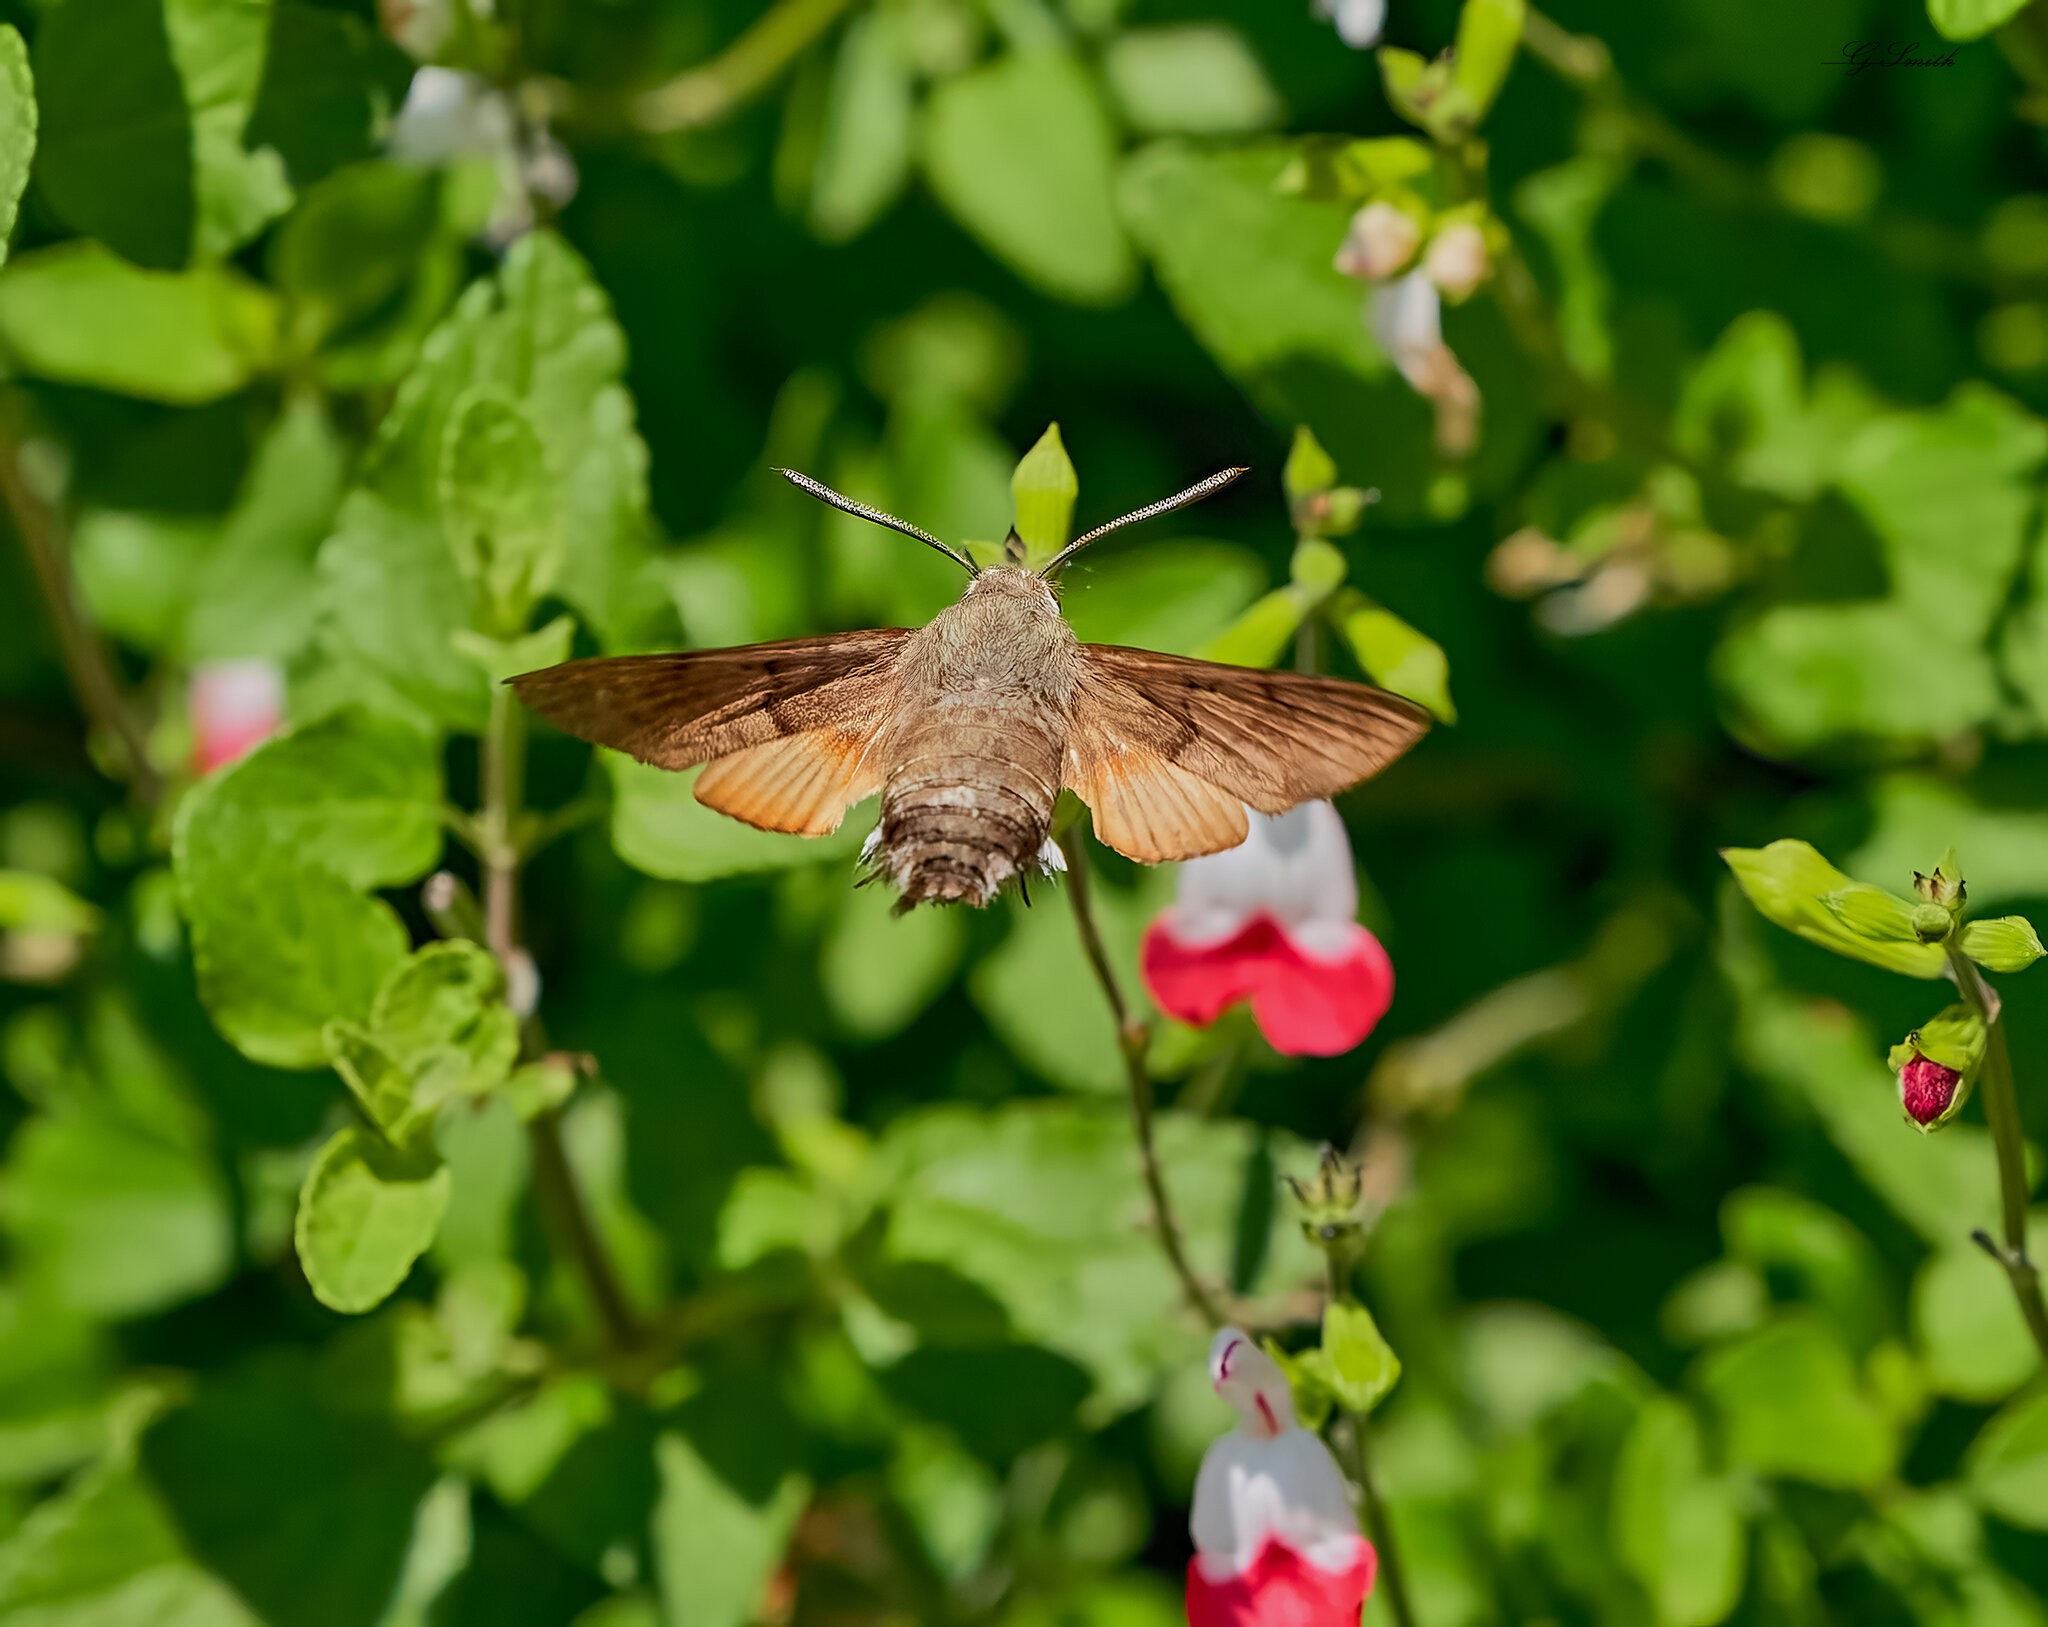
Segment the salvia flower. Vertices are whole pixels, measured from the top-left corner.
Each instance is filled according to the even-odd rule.
[[[1963,1073],[1917,1053],[1898,1071],[1898,1083],[1901,1105],[1908,1118],[1924,1130],[1934,1128],[1947,1120],[1960,1105],[1964,1078]]]
[[[1227,1327],[1217,1334],[1208,1357],[1212,1385],[1238,1411],[1239,1425],[1210,1445],[1197,1474],[1190,1525],[1196,1551],[1188,1569],[1187,1612],[1190,1627],[1356,1627],[1376,1570],[1376,1551],[1359,1533],[1344,1479],[1322,1440],[1297,1422],[1287,1381],[1275,1362],[1241,1332]]]
[[[1421,228],[1410,214],[1385,200],[1370,203],[1356,212],[1334,259],[1334,268],[1347,276],[1369,281],[1384,279],[1404,269],[1413,258],[1421,241]]]
[[[572,158],[541,122],[523,116],[510,97],[477,74],[426,65],[415,72],[404,103],[392,122],[387,145],[393,158],[430,167],[471,159],[488,160],[498,177],[498,194],[483,235],[496,246],[505,247],[536,224],[536,197],[558,206],[574,196],[579,178]]]
[[[1347,46],[1360,51],[1378,45],[1385,21],[1386,0],[1314,0],[1314,11],[1317,16],[1333,23],[1339,36]]]
[[[1480,399],[1476,382],[1467,374],[1442,336],[1440,291],[1425,268],[1417,268],[1398,278],[1374,286],[1367,305],[1367,325],[1379,345],[1413,388],[1432,403],[1436,414],[1436,445],[1445,456],[1460,457],[1470,452],[1477,439]]]
[[[199,664],[190,674],[187,698],[193,738],[193,768],[203,775],[240,759],[268,739],[282,723],[284,704],[284,678],[278,664],[265,659],[236,659]]]
[[[1211,1023],[1229,1006],[1249,1001],[1254,1019],[1274,1049],[1290,1055],[1338,1055],[1360,1044],[1385,1013],[1394,992],[1392,964],[1378,940],[1356,921],[1357,885],[1348,837],[1333,804],[1315,800],[1273,817],[1248,809],[1249,833],[1238,848],[1186,862],[1179,870],[1176,902],[1149,925],[1141,949],[1141,971],[1153,999],[1170,1017],[1200,1026]]]
[[[1469,222],[1459,222],[1443,227],[1431,240],[1424,257],[1424,270],[1442,294],[1455,301],[1466,299],[1484,280],[1489,270],[1489,258],[1483,233],[1478,226]]]

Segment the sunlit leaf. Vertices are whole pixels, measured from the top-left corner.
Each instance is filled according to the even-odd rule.
[[[451,1176],[438,1160],[402,1155],[365,1130],[345,1129],[332,1136],[315,1158],[301,1192],[294,1233],[297,1256],[316,1297],[333,1309],[354,1314],[369,1310],[393,1293],[432,1242],[449,1201]]]

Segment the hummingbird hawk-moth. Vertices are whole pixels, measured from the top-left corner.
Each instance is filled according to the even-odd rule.
[[[1116,528],[1175,510],[1220,489],[1246,471],[1233,468],[1082,535],[1034,572],[1012,530],[1004,564],[982,567],[933,535],[790,470],[777,471],[818,500],[926,543],[968,570],[963,597],[920,629],[886,628],[699,651],[573,661],[510,679],[519,698],[564,731],[669,771],[704,766],[693,790],[697,801],[760,829],[817,837],[837,830],[848,808],[879,791],[882,813],[862,858],[899,890],[902,909],[924,902],[987,905],[1006,881],[1064,868],[1049,832],[1059,791],[1071,788],[1090,809],[1099,840],[1146,864],[1181,860],[1234,847],[1248,835],[1246,805],[1270,814],[1341,791],[1386,767],[1426,732],[1430,715],[1418,705],[1365,684],[1080,642],[1061,614],[1052,577],[1074,554]]]

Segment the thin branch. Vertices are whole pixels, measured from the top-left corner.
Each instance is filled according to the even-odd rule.
[[[1997,998],[1980,971],[1951,937],[1946,948],[1959,990],[1987,1028],[1987,1046],[1981,1072],[1987,1120],[1992,1133],[1999,1177],[2004,1247],[1987,1249],[2005,1270],[2021,1312],[2044,1362],[2048,1362],[2048,1304],[2044,1304],[2038,1269],[2027,1254],[2027,1187],[2023,1134],[2011,1064]],[[1978,1233],[1981,1246],[1991,1241]]]
[[[117,744],[121,759],[120,774],[143,804],[153,806],[161,799],[165,784],[150,757],[143,725],[127,702],[105,645],[88,621],[78,599],[68,546],[58,516],[32,489],[21,468],[21,450],[10,433],[0,427],[0,492],[45,601],[58,641],[61,658],[76,697],[93,730]]]
[[[1107,955],[1093,911],[1085,833],[1077,823],[1058,837],[1067,865],[1068,888],[1084,951],[1109,1003],[1117,1031],[1117,1043],[1125,1068],[1142,1172],[1154,1216],[1154,1228],[1162,1248],[1189,1301],[1212,1329],[1224,1325],[1225,1314],[1186,1258],[1183,1241],[1165,1185],[1155,1141],[1155,1089],[1145,1057],[1151,1035],[1147,1024],[1135,1021]]]
[[[635,123],[644,130],[658,134],[718,124],[766,90],[858,0],[780,0],[716,58],[677,76],[641,96],[635,106]]]
[[[1388,1513],[1379,1495],[1371,1468],[1367,1418],[1351,1409],[1340,1409],[1344,1425],[1346,1468],[1359,1489],[1366,1532],[1379,1556],[1381,1586],[1396,1627],[1415,1627],[1417,1619],[1407,1587],[1404,1569]],[[1327,1253],[1329,1299],[1332,1304],[1351,1300],[1348,1257],[1334,1250]]]
[[[483,924],[486,945],[508,971],[523,952],[517,941],[520,849],[516,836],[523,795],[523,719],[510,689],[495,685],[482,752],[482,805],[476,821],[484,879]],[[563,1142],[559,1114],[548,1110],[528,1123],[536,1199],[552,1246],[575,1270],[587,1291],[612,1349],[629,1352],[642,1342],[643,1329],[593,1219]],[[537,1026],[529,1022],[522,1037],[522,1059],[541,1049]]]

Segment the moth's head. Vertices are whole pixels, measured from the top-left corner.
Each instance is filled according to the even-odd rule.
[[[964,597],[987,603],[992,601],[1015,605],[1019,608],[1057,610],[1056,594],[1052,584],[1036,572],[1017,566],[999,565],[982,568],[967,584]]]

